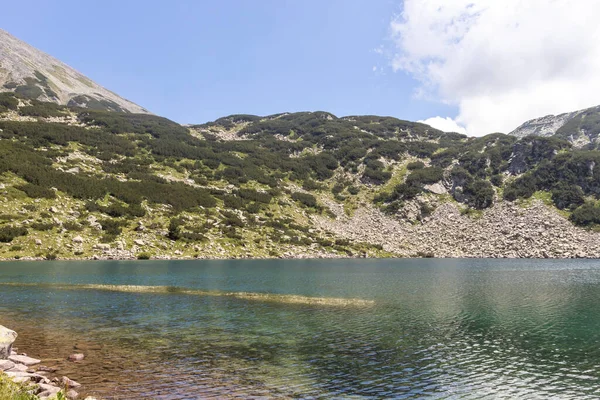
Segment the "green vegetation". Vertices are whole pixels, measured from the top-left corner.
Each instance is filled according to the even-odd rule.
[[[0,400],[37,400],[38,397],[30,393],[30,390],[27,386],[15,383],[7,377],[4,374],[0,373]]]
[[[385,252],[370,245],[341,241],[329,232],[316,229],[313,220],[344,212],[349,216],[370,202],[393,215],[407,205],[418,206],[415,224],[431,215],[441,196],[432,194],[441,188],[446,198],[460,203],[466,214],[478,216],[498,199],[508,201],[531,198],[541,191],[576,224],[587,226],[599,224],[595,202],[600,196],[600,151],[572,149],[568,142],[559,138],[517,138],[497,133],[473,139],[454,133],[446,134],[424,125],[388,117],[358,116],[340,118],[325,112],[283,114],[269,116],[235,115],[187,128],[167,119],[151,115],[59,106],[25,98],[18,94],[0,94],[0,113],[16,111],[21,115],[37,117],[33,122],[0,120],[0,181],[5,202],[0,221],[0,242],[11,243],[2,247],[2,256],[14,257],[36,254],[39,258],[91,256],[103,251],[92,246],[103,242],[103,249],[131,248],[135,240],[152,243],[151,249],[140,245],[133,257],[160,256],[163,249],[176,250],[188,257],[199,255],[278,256],[294,245],[347,255],[365,251],[380,255]],[[61,122],[49,123],[49,117],[68,116]],[[43,88],[43,76],[37,76],[36,88]]]

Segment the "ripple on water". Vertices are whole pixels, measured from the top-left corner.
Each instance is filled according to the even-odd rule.
[[[522,267],[505,268],[502,263],[485,266],[411,268],[395,270],[386,267],[380,275],[345,269],[312,272],[336,295],[320,292],[310,296],[302,274],[281,277],[273,289],[287,285],[289,293],[253,293],[242,283],[208,286],[208,290],[180,286],[85,283],[70,285],[59,283],[25,285],[14,280],[0,283],[0,320],[20,331],[19,347],[39,351],[46,364],[58,366],[59,372],[85,384],[87,392],[106,398],[184,399],[189,398],[529,398],[591,399],[600,396],[600,317],[596,311],[600,307],[598,271],[593,268],[536,268],[537,275]],[[75,365],[63,359],[78,346],[87,354],[84,362]],[[239,270],[218,271],[219,275],[235,282]],[[320,280],[312,280],[309,288],[318,287]],[[196,282],[205,276],[196,272]]]

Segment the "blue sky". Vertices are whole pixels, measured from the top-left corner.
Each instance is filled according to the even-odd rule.
[[[288,111],[329,111],[339,116],[362,114],[388,115],[410,120],[417,120],[439,115],[454,117],[458,109],[442,102],[417,98],[414,94],[419,85],[408,72],[393,71],[390,58],[374,50],[390,46],[390,22],[402,9],[402,1],[380,0],[292,0],[136,1],[62,1],[58,2],[21,0],[2,5],[1,27],[17,37],[63,61],[102,85],[158,114],[182,123],[199,123],[236,113],[264,115]]]

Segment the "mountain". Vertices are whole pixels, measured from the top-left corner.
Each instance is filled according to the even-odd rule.
[[[62,62],[14,37],[0,28],[0,91],[11,91],[28,98],[57,103],[62,105],[77,106],[100,110],[121,111],[137,113],[149,113],[146,109],[130,101],[123,98],[95,83],[77,71]]]
[[[524,123],[509,134],[521,138],[530,135],[542,136],[543,137],[554,136],[569,140],[575,147],[583,147],[594,148],[598,147],[600,131],[600,106],[598,106],[576,111],[555,115],[550,115],[543,117],[530,120]]]
[[[600,257],[599,233],[588,228],[600,225],[600,208],[595,204],[600,192],[600,152],[575,150],[568,141],[553,137],[515,137],[498,133],[478,138],[438,131],[424,124],[377,116],[338,117],[328,112],[285,113],[267,116],[233,115],[204,124],[185,126],[155,115],[90,110],[25,99],[12,93],[0,93],[0,259],[178,258],[441,257]]]
[[[515,135],[495,134],[475,138],[455,133],[445,133],[420,123],[373,115],[339,117],[327,112],[303,112],[268,115],[230,115],[207,123],[185,126],[153,114],[130,111],[146,111],[100,88],[60,62],[3,33],[0,44],[4,87],[10,89],[0,94],[0,259],[292,258],[323,257],[600,257],[600,151],[596,150],[598,108],[525,123]],[[584,136],[591,142],[579,149],[577,139]],[[85,104],[75,99],[90,96]]]

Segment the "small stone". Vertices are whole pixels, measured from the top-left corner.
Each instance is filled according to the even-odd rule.
[[[49,208],[49,211],[53,213],[58,213],[59,211],[57,207],[53,206]]]
[[[76,391],[71,389],[66,394],[67,399],[73,400],[77,399],[79,395]]]
[[[56,368],[45,366],[41,365],[43,366],[39,366],[37,369],[38,372],[50,372],[52,373],[57,371],[57,368]]]
[[[69,361],[81,361],[85,358],[84,354],[80,353],[74,353],[76,354],[71,354],[68,358]]]
[[[42,245],[42,241],[40,239],[36,239],[35,242],[35,244],[39,246],[40,245]]]
[[[80,236],[76,236],[71,240],[75,243],[83,243],[84,239]]]
[[[61,381],[64,386],[67,386],[73,388],[82,386],[81,385],[81,384],[65,376],[63,376]]]
[[[139,239],[135,239],[134,242],[136,245],[141,246],[145,246],[145,242],[143,240]]]

